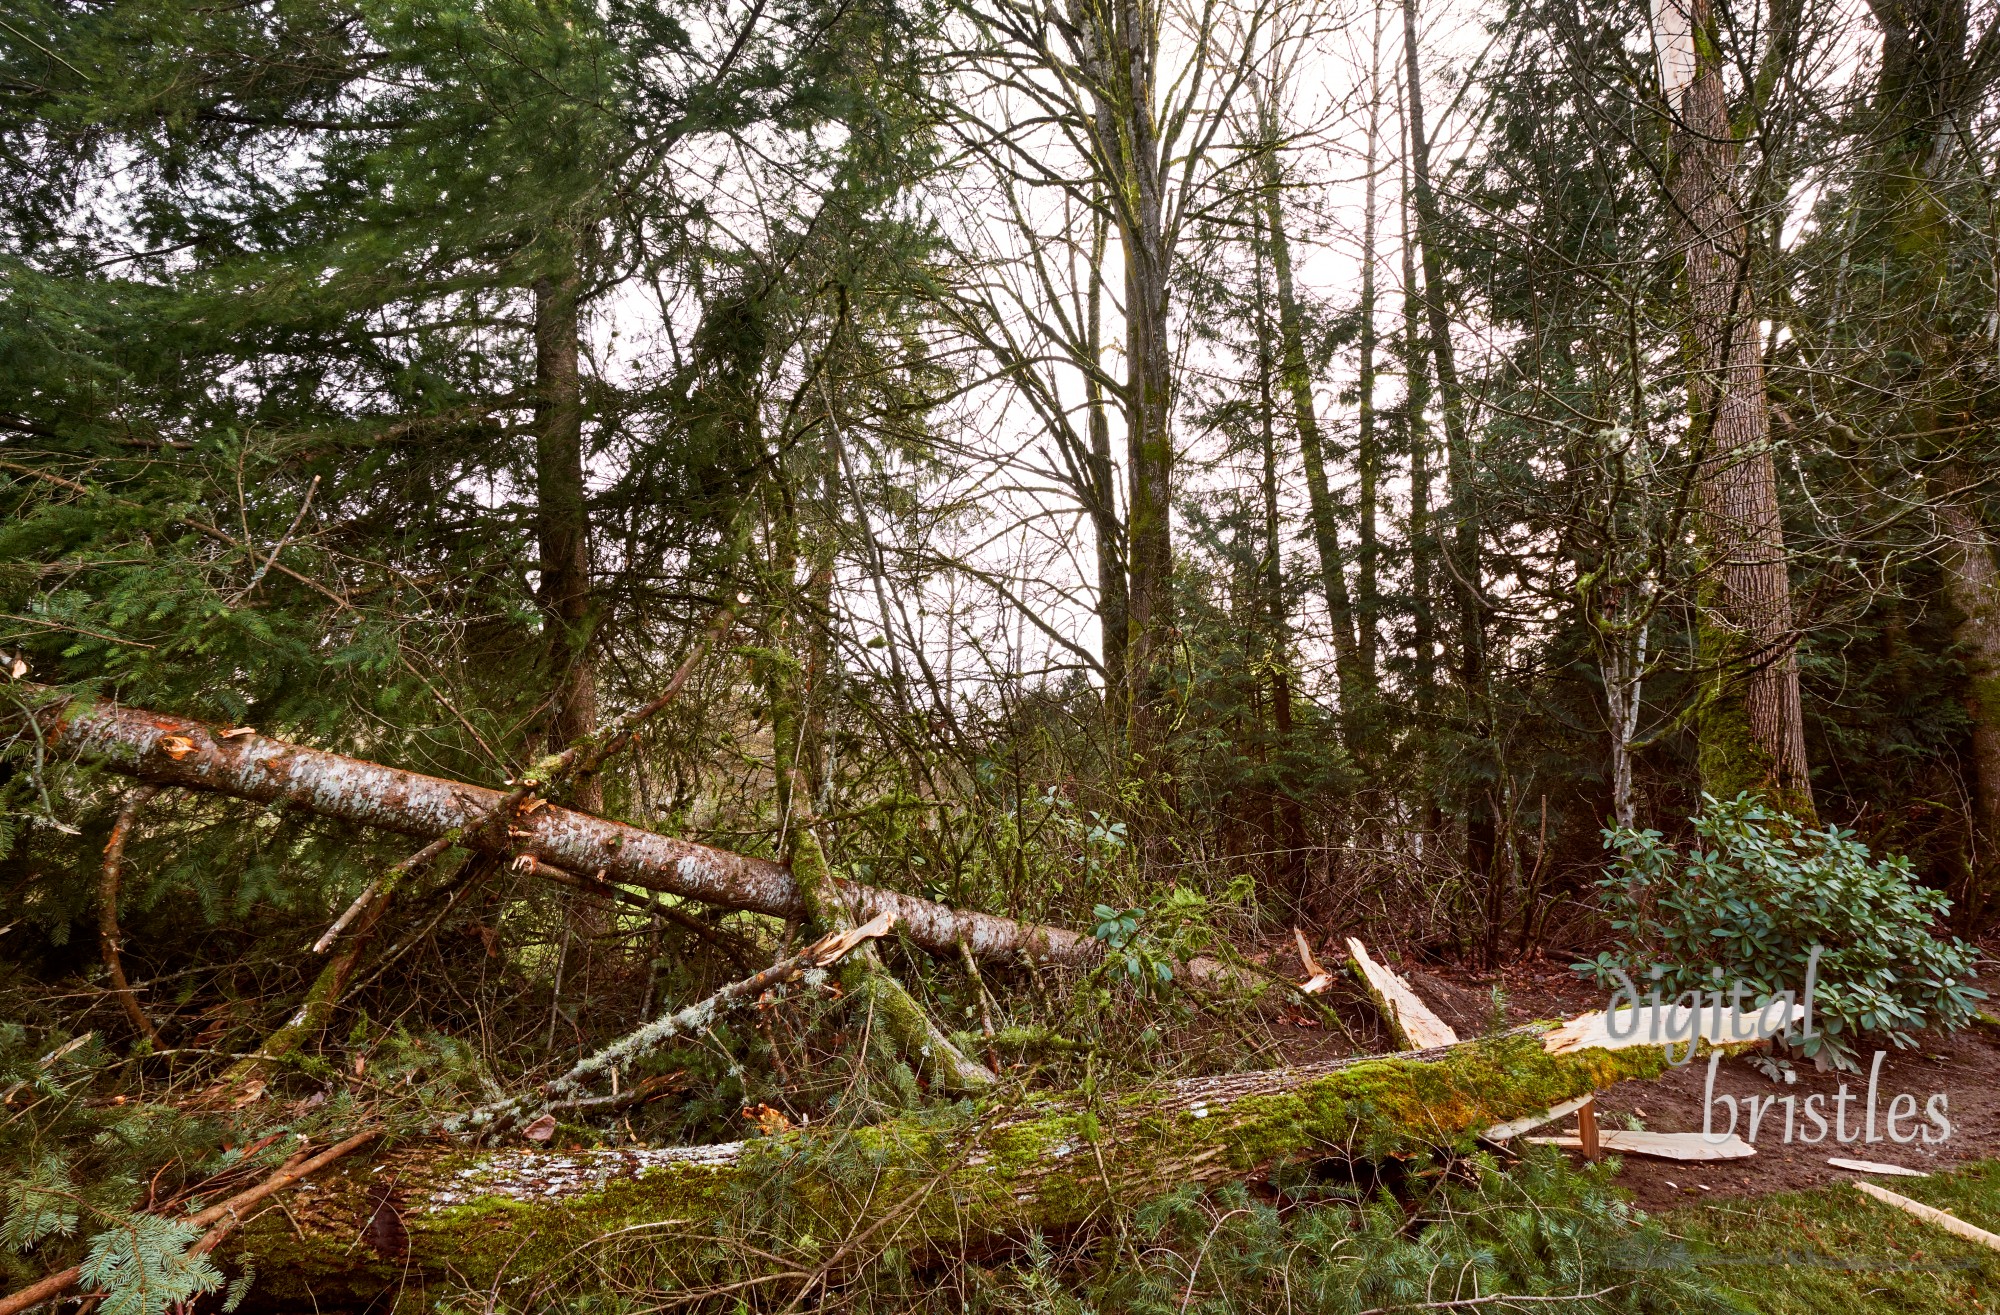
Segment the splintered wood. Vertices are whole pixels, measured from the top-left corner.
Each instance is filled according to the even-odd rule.
[[[1294,935],[1302,966],[1308,974],[1308,980],[1299,986],[1300,993],[1309,995],[1323,992],[1332,982],[1333,978],[1317,960],[1303,932],[1295,927]]]
[[[1457,1044],[1460,1040],[1453,1029],[1434,1014],[1404,979],[1388,968],[1372,959],[1359,938],[1349,937],[1346,942],[1353,966],[1363,985],[1389,1025],[1403,1050],[1420,1050]]]

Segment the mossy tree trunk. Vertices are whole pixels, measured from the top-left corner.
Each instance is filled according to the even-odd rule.
[[[1973,813],[1972,902],[1991,904],[2000,871],[2000,585],[1980,490],[1990,462],[1994,398],[1986,380],[1992,344],[1983,324],[1985,260],[1955,253],[1953,195],[1984,187],[1965,158],[1956,124],[1985,97],[1997,74],[1991,51],[1975,54],[1966,0],[1871,0],[1870,8],[1883,34],[1874,137],[1881,145],[1871,187],[1859,199],[1861,261],[1881,271],[1880,303],[1875,312],[1886,348],[1870,354],[1895,365],[1881,392],[1892,400],[1903,445],[1927,467],[1945,593],[1958,617],[1954,636],[1965,671],[1964,701],[1969,720]]]
[[[1729,119],[1713,20],[1707,0],[1692,0],[1693,77],[1675,105],[1670,193],[1678,244],[1683,253],[1688,311],[1685,331],[1692,433],[1700,454],[1699,497],[1707,575],[1700,593],[1699,659],[1705,676],[1698,715],[1701,788],[1720,799],[1751,792],[1811,823],[1815,817],[1805,746],[1794,627],[1751,267],[1751,234],[1736,182],[1737,134]]]
[[[436,1298],[426,1285],[498,1292],[517,1304],[540,1282],[587,1281],[595,1263],[623,1249],[665,1290],[683,1292],[792,1267],[804,1281],[845,1241],[862,1235],[875,1253],[1077,1226],[1181,1186],[1258,1177],[1281,1165],[1467,1145],[1479,1131],[1623,1080],[1656,1076],[1665,1065],[1659,1048],[1549,1056],[1538,1035],[1518,1034],[1436,1050],[1184,1081],[1123,1098],[1069,1094],[1018,1104],[998,1102],[851,1131],[803,1131],[746,1143],[668,1150],[468,1152],[422,1144],[311,1186],[288,1205],[251,1221],[225,1258],[258,1265],[257,1303],[332,1309],[401,1289],[405,1300]],[[355,1244],[385,1199],[404,1224],[395,1254]]]
[[[1124,272],[1125,376],[1122,399],[1127,441],[1126,604],[1127,751],[1130,764],[1156,806],[1171,806],[1172,780],[1168,743],[1172,633],[1174,627],[1172,509],[1175,451],[1171,422],[1173,370],[1168,307],[1175,245],[1168,229],[1169,161],[1162,156],[1156,79],[1161,27],[1156,0],[1112,0],[1078,12],[1075,42],[1091,100],[1090,149],[1120,246]],[[1140,841],[1151,849],[1162,830],[1141,817]]]

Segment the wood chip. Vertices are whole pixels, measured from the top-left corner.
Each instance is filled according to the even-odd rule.
[[[1702,1133],[1664,1133],[1624,1130],[1601,1130],[1598,1144],[1603,1151],[1676,1161],[1705,1162],[1747,1158],[1756,1155],[1755,1147],[1733,1134],[1719,1141],[1710,1141]],[[1529,1142],[1581,1150],[1582,1138],[1572,1135],[1527,1138]]]
[[[2000,1237],[1966,1222],[1949,1213],[1913,1200],[1863,1179],[1854,1181],[1854,1187],[1868,1196],[1933,1224],[1955,1235],[2000,1252]]]
[[[1828,1157],[1827,1163],[1836,1167],[1856,1172],[1925,1178],[1930,1176],[1927,1172],[1887,1163],[1837,1157]]]
[[[1457,1044],[1459,1039],[1453,1029],[1434,1014],[1404,979],[1390,969],[1372,959],[1363,942],[1350,936],[1346,941],[1352,965],[1404,1050],[1418,1050]]]

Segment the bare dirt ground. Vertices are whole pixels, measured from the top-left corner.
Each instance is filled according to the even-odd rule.
[[[1876,1141],[1868,1142],[1865,1110],[1872,1053],[1863,1054],[1861,1074],[1818,1072],[1810,1062],[1794,1062],[1792,1083],[1773,1081],[1744,1057],[1724,1058],[1716,1067],[1713,1094],[1736,1100],[1738,1134],[1747,1136],[1746,1100],[1774,1097],[1753,1141],[1757,1154],[1749,1159],[1702,1164],[1623,1157],[1619,1180],[1651,1212],[1705,1198],[1754,1195],[1812,1187],[1857,1175],[1828,1164],[1828,1156],[1895,1164],[1928,1172],[1966,1161],[2000,1157],[2000,1029],[1981,1024],[1951,1036],[1924,1035],[1915,1050],[1887,1050],[1876,1083]],[[1498,1025],[1569,1017],[1607,1005],[1603,992],[1567,969],[1567,962],[1527,961],[1488,974],[1409,961],[1384,957],[1461,1036],[1476,1036]],[[1628,1083],[1603,1094],[1598,1101],[1600,1128],[1640,1127],[1654,1132],[1701,1132],[1709,1072],[1705,1057],[1654,1081]],[[1313,1026],[1301,1011],[1289,1010],[1272,1024],[1286,1053],[1296,1059],[1392,1048],[1366,1000],[1344,982],[1329,993],[1337,1024]],[[1886,1115],[1896,1095],[1911,1094],[1919,1115],[1900,1124],[1904,1134],[1927,1127],[1923,1114],[1932,1096],[1942,1095],[1951,1133],[1938,1141],[1900,1144],[1887,1138]],[[1811,1095],[1829,1125],[1820,1141],[1803,1140],[1819,1131],[1802,1113]],[[1268,966],[1289,976],[1298,972],[1295,959],[1274,946]],[[1837,1099],[1844,1084],[1849,1092],[1845,1142],[1838,1140]],[[1345,952],[1330,944],[1319,956],[1339,977]],[[1785,1142],[1784,1097],[1794,1099],[1793,1140]],[[1717,1103],[1714,1129],[1729,1127],[1728,1105]],[[1573,1131],[1573,1119],[1542,1131]],[[2000,998],[1990,975],[1984,984]]]

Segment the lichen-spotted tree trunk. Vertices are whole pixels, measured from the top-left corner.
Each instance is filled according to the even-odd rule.
[[[1698,721],[1701,787],[1721,799],[1750,791],[1810,822],[1815,817],[1805,747],[1794,625],[1751,268],[1751,233],[1737,190],[1738,135],[1729,118],[1709,0],[1666,0],[1689,5],[1693,75],[1671,109],[1674,121],[1669,192],[1686,282],[1686,341],[1691,431],[1700,453],[1699,487],[1701,536],[1707,574],[1701,589],[1699,659],[1704,674]]]
[[[50,689],[18,681],[9,688],[34,709],[35,729],[53,754],[68,755],[144,781],[299,809],[311,815],[424,839],[451,838],[485,855],[534,859],[570,873],[603,873],[605,880],[793,921],[808,914],[797,884],[785,865],[670,837],[555,804],[514,817],[504,837],[474,825],[505,798],[504,790],[444,779],[254,734],[231,735],[192,719],[104,702],[80,703]],[[1030,955],[1039,961],[1087,967],[1102,961],[1103,945],[1086,934],[943,906],[933,901],[842,880],[838,891],[858,919],[889,912],[902,935],[929,953],[957,958],[964,947],[981,960],[1015,961]],[[1189,965],[1193,980],[1233,979],[1228,968],[1200,958]],[[377,899],[347,933],[345,944],[358,943],[363,925],[390,902]],[[25,715],[17,703],[8,720]]]

